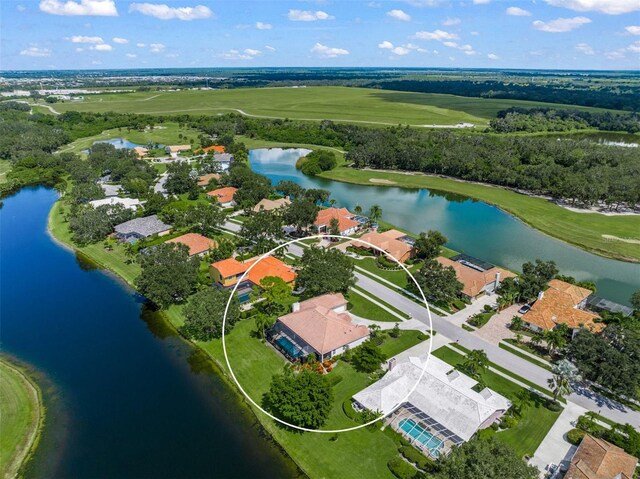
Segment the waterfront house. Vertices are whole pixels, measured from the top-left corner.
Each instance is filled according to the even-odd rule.
[[[258,261],[259,258],[252,258],[245,261],[241,262],[234,258],[230,258],[212,263],[210,266],[210,276],[217,285],[224,287],[233,287],[255,262],[256,264],[247,274],[244,281],[250,281],[254,286],[259,286],[261,281],[264,277],[271,276],[280,277],[285,283],[293,285],[296,277],[296,274],[292,268],[281,260],[272,256],[268,256]]]
[[[514,273],[469,256],[460,254],[452,258],[438,257],[436,259],[443,267],[451,267],[455,270],[457,279],[463,284],[462,294],[465,299],[474,300],[483,295],[493,293],[498,288],[500,281],[506,278],[516,276]]]
[[[224,208],[232,207],[236,205],[234,198],[234,196],[238,189],[233,187],[224,187],[222,188],[216,189],[207,193],[208,197],[216,198],[219,205]]]
[[[137,146],[133,148],[133,149],[136,154],[138,159],[142,159],[147,155],[149,151],[147,148],[139,146]]]
[[[630,455],[620,448],[602,439],[596,438],[587,434],[582,440],[578,448],[570,461],[570,465],[563,479],[632,479],[636,468],[638,464],[638,459]]]
[[[280,209],[288,206],[291,202],[288,197],[280,198],[275,200],[267,199],[263,199],[259,202],[254,207],[252,211],[257,212],[264,210],[265,211],[271,211]]]
[[[553,329],[560,324],[566,324],[574,334],[582,327],[598,332],[604,329],[604,324],[596,322],[600,318],[598,314],[585,310],[588,298],[593,291],[554,278],[548,284],[548,289],[540,292],[537,299],[532,305],[530,310],[522,316],[524,326],[533,331],[542,332]]]
[[[358,230],[360,223],[354,219],[353,219],[356,215],[350,212],[345,208],[335,208],[331,208],[323,209],[318,212],[314,225],[319,234],[329,234],[331,227],[331,220],[334,218],[338,219],[339,234],[347,236],[354,234]]]
[[[189,256],[200,256],[217,247],[218,245],[216,241],[196,233],[188,233],[166,241],[169,243],[176,243],[185,244],[189,249]]]
[[[452,447],[467,441],[479,430],[486,428],[499,421],[512,404],[508,399],[488,388],[477,391],[477,381],[462,373],[437,357],[425,355],[418,357],[411,357],[397,364],[393,358],[389,361],[390,371],[379,380],[353,396],[353,403],[356,410],[366,409],[386,415],[390,414],[385,423],[404,436],[409,442],[426,455],[436,458],[449,452]]]
[[[171,226],[164,223],[159,219],[157,215],[152,215],[144,218],[136,218],[115,226],[115,233],[117,238],[122,241],[133,242],[154,235],[163,236],[169,233],[171,229]]]
[[[214,180],[219,181],[220,177],[220,174],[214,173],[209,173],[211,174],[206,174],[198,177],[198,183],[197,181],[198,186],[204,187],[208,186],[211,181],[211,180],[216,179]]]
[[[126,198],[122,198],[115,196],[111,196],[103,199],[89,201],[88,204],[95,208],[106,205],[111,206],[120,205],[126,209],[132,210],[136,210],[142,206],[142,203],[138,199]]]
[[[178,154],[182,152],[191,150],[191,145],[170,145],[165,147],[165,151],[169,154],[174,158],[177,158]]]
[[[319,360],[323,361],[359,345],[369,337],[369,331],[366,326],[353,324],[351,317],[347,311],[347,301],[341,293],[322,295],[293,305],[292,312],[279,318],[268,334],[269,341],[292,361],[305,358],[313,352]]]
[[[402,240],[407,237],[405,233],[392,229],[381,233],[375,231],[366,233],[359,238],[363,241],[352,241],[351,245],[356,248],[361,248],[369,250],[377,256],[382,254],[379,250],[383,251],[392,257],[403,263],[412,256],[413,246]],[[380,249],[372,248],[369,244],[364,243],[364,241],[375,246]]]
[[[221,170],[224,171],[228,170],[230,164],[234,157],[231,154],[227,153],[215,153],[213,159],[215,161],[219,164]]]

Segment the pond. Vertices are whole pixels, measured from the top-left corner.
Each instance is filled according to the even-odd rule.
[[[47,214],[58,196],[52,189],[28,188],[5,200],[1,211],[0,314],[2,318],[2,350],[37,368],[46,378],[45,402],[48,409],[45,429],[38,448],[26,471],[27,477],[121,478],[206,477],[243,478],[299,477],[298,469],[273,444],[235,392],[225,383],[204,354],[180,338],[159,315],[145,308],[142,298],[120,282],[56,243],[46,234]]]
[[[129,141],[129,140],[122,138],[115,138],[113,139],[105,140],[101,140],[94,142],[94,144],[99,143],[107,143],[113,145],[117,149],[132,149],[136,147],[146,147],[146,145],[137,144]],[[157,145],[158,148],[161,148],[165,145]]]
[[[599,296],[628,305],[632,293],[640,288],[640,265],[613,260],[592,254],[541,233],[494,206],[462,196],[422,189],[356,185],[307,176],[295,169],[295,161],[310,150],[298,149],[253,149],[249,156],[252,167],[256,172],[266,175],[275,184],[281,180],[292,180],[306,188],[322,188],[330,190],[338,205],[352,209],[356,205],[361,205],[366,212],[373,204],[381,205],[383,212],[383,220],[414,233],[435,229],[440,230],[449,238],[448,246],[453,249],[514,270],[520,270],[522,263],[538,258],[555,261],[563,274],[573,276],[580,280],[592,280],[596,282]]]

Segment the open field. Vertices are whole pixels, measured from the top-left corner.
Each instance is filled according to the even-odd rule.
[[[6,176],[7,174],[11,169],[11,163],[7,160],[0,160],[0,184],[6,182],[7,180]]]
[[[24,373],[4,359],[0,357],[0,477],[16,477],[23,462],[28,456],[37,439],[44,415],[44,411],[40,393],[37,387]]]
[[[640,216],[609,216],[597,213],[576,213],[561,207],[543,198],[533,197],[502,188],[415,173],[408,174],[401,172],[362,170],[344,167],[339,167],[318,175],[324,178],[356,184],[384,186],[384,183],[372,183],[371,179],[394,181],[391,186],[417,188],[426,188],[460,194],[492,204],[517,217],[529,225],[549,235],[605,257],[634,262],[640,262],[640,244],[610,240],[603,235],[608,235],[630,239],[640,239]]]
[[[532,107],[550,105],[543,103],[514,100],[502,100],[462,97],[451,95],[402,92],[359,88],[337,87],[308,87],[304,88],[255,88],[205,91],[147,92],[89,95],[81,102],[55,103],[54,108],[57,112],[76,111],[164,114],[180,113],[213,115],[233,111],[250,116],[272,118],[285,118],[314,121],[327,119],[337,121],[385,125],[408,124],[416,126],[431,125],[454,125],[462,122],[485,126],[489,119],[496,116],[497,111],[514,106]]]
[[[196,146],[199,146],[198,137],[200,132],[186,127],[180,128],[178,124],[173,122],[168,122],[157,126],[153,129],[143,131],[129,130],[125,128],[111,129],[94,136],[81,138],[61,148],[59,152],[69,152],[78,153],[89,148],[97,141],[108,140],[116,138],[123,138],[137,144],[144,145],[151,143],[155,143],[167,145],[176,144],[188,144],[190,139],[194,140]],[[179,134],[183,135],[183,139],[178,137]]]

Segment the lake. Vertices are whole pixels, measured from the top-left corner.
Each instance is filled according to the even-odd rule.
[[[145,308],[141,297],[123,284],[56,243],[47,234],[47,215],[57,196],[53,189],[27,188],[6,199],[1,211],[0,314],[2,318],[2,350],[31,365],[44,375],[47,420],[40,444],[27,468],[27,477],[120,478],[198,478],[203,477],[250,478],[299,477],[298,470],[266,436],[256,419],[214,369],[205,355],[180,338],[158,315]]]
[[[514,270],[520,270],[522,263],[538,258],[555,261],[563,274],[573,276],[579,280],[592,280],[596,282],[598,295],[619,303],[628,304],[632,293],[640,288],[640,265],[613,260],[595,255],[538,232],[517,219],[494,206],[458,195],[420,189],[356,185],[307,176],[295,169],[295,161],[310,150],[298,149],[276,149],[251,149],[249,157],[253,170],[269,177],[274,185],[281,180],[291,180],[306,188],[321,188],[330,190],[338,205],[351,209],[356,205],[362,206],[365,212],[374,204],[381,205],[383,212],[383,220],[414,233],[435,229],[444,233],[449,239],[448,247]]]

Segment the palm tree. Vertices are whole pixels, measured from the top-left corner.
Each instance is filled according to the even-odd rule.
[[[560,328],[557,327],[553,329],[545,332],[543,337],[547,344],[549,355],[555,350],[565,348],[567,341],[564,331]]]
[[[522,330],[523,326],[523,320],[518,316],[514,315],[511,321],[510,325],[510,329],[516,331]]]
[[[553,399],[557,402],[559,397],[560,398],[574,391],[571,383],[581,380],[577,367],[568,360],[561,360],[552,367],[553,376],[548,380],[548,384],[554,395]]]
[[[462,364],[462,369],[473,377],[479,377],[481,373],[486,371],[489,367],[489,360],[487,355],[485,351],[480,349],[470,351],[466,356]]]
[[[272,318],[265,314],[259,313],[256,318],[256,330],[260,337],[263,338],[267,330],[272,326],[273,322]]]
[[[334,207],[337,202],[334,198],[331,198],[329,201],[330,206],[333,207]]]
[[[370,207],[369,215],[369,219],[370,223],[374,223],[378,221],[381,218],[382,214],[382,208],[378,205],[374,205]]]
[[[354,208],[354,213],[357,215],[361,215],[363,209],[360,205],[356,205]]]

